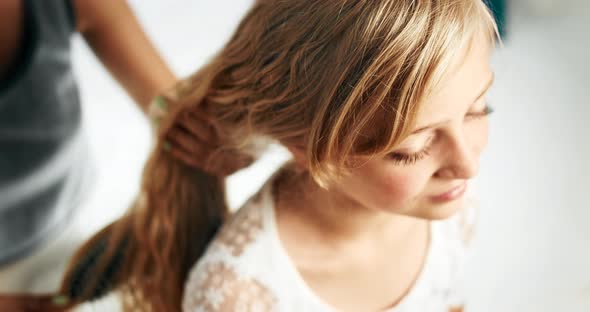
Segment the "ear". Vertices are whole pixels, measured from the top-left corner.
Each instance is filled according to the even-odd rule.
[[[294,161],[298,168],[304,171],[306,171],[309,169],[308,164],[308,159],[303,146],[287,146],[287,148],[291,153],[293,156]]]

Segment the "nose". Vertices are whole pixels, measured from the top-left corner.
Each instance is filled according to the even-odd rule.
[[[464,130],[462,131],[456,131],[455,134],[449,136],[448,143],[445,147],[444,160],[443,166],[441,168],[436,174],[437,177],[448,179],[470,179],[478,175],[479,169],[479,163],[480,149],[473,141],[468,133]]]

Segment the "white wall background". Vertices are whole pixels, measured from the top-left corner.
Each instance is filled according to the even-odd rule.
[[[589,64],[587,58],[590,54],[589,21],[589,2],[571,1],[542,1],[530,0],[513,6],[510,34],[505,47],[497,52],[494,60],[497,82],[489,100],[497,108],[497,114],[493,116],[489,149],[484,160],[480,181],[480,192],[483,205],[479,240],[477,242],[470,278],[473,311],[590,311],[590,213],[586,190],[590,176],[590,131],[588,127],[590,91]]]
[[[519,0],[512,17],[506,46],[498,50],[493,60],[498,80],[489,99],[496,111],[491,120],[490,145],[484,159],[478,186],[482,204],[481,222],[469,277],[470,311],[557,311],[590,312],[590,208],[587,188],[590,175],[590,132],[588,128],[590,113],[590,66],[587,59],[590,55],[589,18],[588,1]],[[96,190],[89,202],[87,224],[88,234],[123,212],[136,193],[143,164],[150,147],[150,133],[145,119],[130,100],[101,67],[79,38],[75,42],[74,60],[83,98],[87,128],[99,173]],[[190,1],[186,0],[152,1],[132,0],[132,4],[143,25],[160,51],[179,75],[187,75],[208,59],[226,40],[249,5],[251,0]],[[274,151],[254,167],[238,174],[229,180],[230,204],[236,207],[254,190],[285,156],[284,152]]]

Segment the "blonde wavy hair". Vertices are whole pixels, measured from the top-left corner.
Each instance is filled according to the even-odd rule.
[[[214,234],[228,216],[223,179],[185,165],[163,150],[163,138],[179,113],[197,108],[219,123],[228,143],[221,149],[251,153],[260,149],[260,142],[275,141],[287,146],[298,146],[306,152],[311,176],[322,186],[346,172],[351,156],[386,154],[411,131],[420,103],[448,72],[453,59],[462,48],[470,45],[475,35],[483,32],[491,42],[495,42],[497,31],[493,17],[482,0],[370,0],[362,1],[340,0],[259,0],[254,3],[227,44],[209,63],[179,85],[178,96],[171,97],[173,110],[162,122],[157,143],[144,170],[140,195],[128,213],[96,235],[75,254],[60,291],[75,303],[91,300],[116,289],[124,294],[127,310],[164,311],[180,311],[184,284],[190,269],[201,256]]]

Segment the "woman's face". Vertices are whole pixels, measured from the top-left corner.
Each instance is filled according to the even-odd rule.
[[[351,174],[338,181],[332,188],[349,199],[368,208],[427,219],[442,219],[451,216],[462,207],[463,196],[469,180],[478,174],[480,155],[487,144],[488,130],[487,114],[489,110],[486,104],[485,95],[493,80],[493,75],[489,63],[491,48],[487,40],[481,36],[474,40],[470,49],[460,55],[463,59],[457,63],[456,71],[445,79],[419,109],[414,130],[393,152],[383,159],[372,158],[352,170]]]

